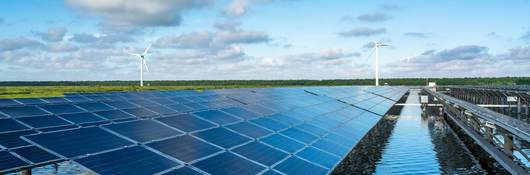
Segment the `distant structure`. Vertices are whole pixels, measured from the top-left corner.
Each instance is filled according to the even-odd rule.
[[[388,46],[390,45],[383,44],[380,42],[374,41],[373,44],[373,51],[375,51],[375,86],[379,86],[379,62],[378,53],[379,47]]]
[[[148,73],[149,71],[148,67],[146,63],[145,57],[147,54],[147,53],[151,46],[151,44],[149,44],[149,46],[145,49],[143,53],[130,53],[128,52],[129,55],[137,56],[138,57],[140,62],[139,61],[140,71],[140,86],[143,86],[143,70],[144,66],[146,70]]]

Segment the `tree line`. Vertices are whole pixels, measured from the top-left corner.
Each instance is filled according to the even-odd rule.
[[[374,85],[374,79],[330,79],[328,80],[168,80],[146,81],[143,83],[153,86],[328,86],[351,85]],[[475,78],[469,77],[471,78],[400,78],[380,79],[380,84],[397,85],[420,86],[428,84],[426,82],[435,82],[439,85],[530,85],[530,77],[485,77]],[[0,82],[0,86],[137,86],[139,81],[5,81]]]

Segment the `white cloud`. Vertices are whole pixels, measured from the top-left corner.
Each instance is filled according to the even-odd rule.
[[[102,25],[106,28],[117,31],[133,31],[139,27],[172,26],[177,26],[182,22],[181,15],[183,11],[191,9],[205,7],[213,3],[213,0],[67,0],[67,4],[88,14],[102,17],[103,21]]]

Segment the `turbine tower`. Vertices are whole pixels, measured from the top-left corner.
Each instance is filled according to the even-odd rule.
[[[146,71],[149,72],[148,66],[147,66],[146,62],[145,57],[147,54],[147,53],[151,46],[151,44],[149,44],[149,46],[145,49],[143,53],[127,53],[130,55],[137,56],[139,58],[140,74],[140,86],[143,86],[143,69],[145,66]]]
[[[378,53],[379,47],[388,46],[390,45],[383,44],[380,42],[375,41],[372,43],[374,43],[373,45],[375,53],[375,86],[379,86],[379,57]]]

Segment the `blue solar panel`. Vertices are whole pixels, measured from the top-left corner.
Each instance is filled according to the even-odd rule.
[[[62,104],[58,105],[44,105],[38,106],[46,110],[55,114],[60,114],[73,113],[84,112],[83,110],[79,108],[72,105],[66,104]]]
[[[202,173],[199,173],[199,172],[188,167],[183,167],[176,169],[166,173],[163,174],[165,175],[202,175]]]
[[[340,158],[336,156],[329,153],[327,153],[312,147],[306,147],[305,149],[297,153],[296,155],[300,157],[310,161],[316,163],[329,169],[333,168],[335,164],[337,164],[340,160]]]
[[[308,123],[303,123],[303,124],[295,126],[295,128],[298,128],[302,130],[317,136],[322,136],[328,133],[329,131],[326,130]]]
[[[163,114],[163,115],[179,113],[179,112],[176,111],[164,106],[146,106],[148,107],[144,107],[159,114]]]
[[[247,110],[240,107],[233,107],[229,108],[221,109],[223,111],[238,117],[241,118],[248,120],[259,117],[259,114],[257,114],[253,112]]]
[[[0,145],[1,145],[6,148],[12,148],[17,147],[30,145],[29,143],[21,139],[20,136],[32,134],[37,133],[37,132],[30,130],[25,130],[27,131],[22,131],[12,132],[0,134]]]
[[[167,137],[174,136],[182,134],[182,132],[177,131],[159,123],[151,120],[140,120],[138,121],[126,122],[122,123],[106,125],[104,127],[109,129],[115,132],[138,142],[144,142],[161,139]]]
[[[33,116],[44,115],[49,114],[49,113],[38,108],[33,106],[23,106],[19,107],[10,107],[0,108],[0,112],[7,114],[8,116],[15,117],[22,117]]]
[[[25,166],[29,165],[29,164],[18,158],[6,151],[0,151],[0,173],[1,173],[9,171],[14,170],[23,166]]]
[[[126,101],[105,101],[107,102],[103,102],[115,108],[120,109],[124,109],[137,108],[138,106],[133,104]]]
[[[137,105],[145,107],[148,106],[156,106],[161,105],[152,101],[146,100],[129,100],[129,102],[130,102]]]
[[[130,118],[134,118],[136,117],[132,115],[124,112],[120,110],[112,110],[108,111],[104,111],[96,112],[94,113],[104,118],[111,120],[125,119]]]
[[[189,112],[194,110],[192,108],[187,106],[183,104],[175,104],[173,105],[168,105],[167,107],[180,113],[184,113]]]
[[[64,126],[51,127],[47,128],[40,128],[36,129],[39,130],[41,132],[48,132],[62,130],[77,128],[79,126],[73,125],[68,125]]]
[[[239,121],[241,120],[237,118],[223,112],[216,110],[211,110],[207,111],[200,112],[192,113],[204,119],[211,121],[220,125],[225,125]]]
[[[140,146],[135,146],[119,150],[96,155],[83,158],[75,160],[75,161],[84,166],[99,174],[127,175],[134,174],[155,174],[167,170],[180,164],[160,155],[150,151]]]
[[[31,146],[27,147],[23,147],[15,149],[12,151],[35,164],[38,164],[47,162],[51,162],[55,161],[60,160],[60,158],[50,153],[35,146]]]
[[[177,137],[161,141],[153,142],[146,145],[172,157],[173,157],[184,162],[190,162],[197,159],[202,158],[215,153],[221,151],[221,149],[202,141],[187,135]]]
[[[342,156],[349,152],[349,149],[345,147],[327,140],[328,139],[321,139],[314,143],[313,142],[313,146],[322,150],[327,151],[334,154],[338,156]]]
[[[275,115],[267,116],[285,125],[294,125],[302,123],[303,122],[290,116],[285,115],[281,114],[273,114]]]
[[[265,172],[261,175],[282,175],[282,174],[277,172],[273,170],[270,170]]]
[[[202,119],[200,119],[194,116],[188,114],[184,114],[182,115],[173,116],[169,117],[157,118],[156,120],[160,121],[168,125],[183,131],[188,132],[214,127],[215,125]]]
[[[0,99],[0,107],[9,106],[19,105],[21,104],[16,101],[12,99]]]
[[[13,131],[28,129],[29,128],[25,126],[12,119],[0,119],[0,133],[4,132]]]
[[[204,105],[197,103],[185,103],[187,104],[183,104],[190,108],[194,111],[203,110],[208,109],[208,107]]]
[[[254,138],[257,138],[262,137],[271,133],[273,132],[255,125],[247,122],[241,122],[235,124],[226,126],[226,127],[244,135]]]
[[[319,87],[315,88],[238,89],[222,90],[212,90],[202,92],[186,91],[113,92],[109,93],[69,94],[62,98],[0,100],[0,118],[13,117],[17,119],[0,119],[0,145],[21,156],[29,163],[45,162],[55,156],[43,150],[48,150],[54,153],[76,161],[96,173],[105,174],[152,174],[156,173],[179,174],[209,173],[214,174],[305,174],[327,174],[381,118],[379,115],[361,110],[338,101],[364,106],[379,114],[384,114],[395,102],[373,95],[367,94],[364,89]],[[4,105],[40,104],[44,110],[34,106],[10,107],[2,107],[2,101]],[[375,88],[370,88],[376,92],[386,94],[400,94],[386,90],[379,91]],[[172,163],[156,163],[160,157]],[[19,137],[26,138],[39,147],[33,146]],[[85,127],[89,125],[102,125],[98,127]],[[58,115],[52,117],[48,111]],[[153,118],[146,120],[139,120],[139,118]],[[28,130],[30,126],[39,128]]]
[[[137,117],[144,118],[153,117],[157,115],[159,115],[158,114],[148,110],[144,108],[134,108],[130,109],[124,109],[122,110]]]
[[[218,155],[205,159],[193,164],[193,165],[210,174],[215,175],[231,175],[252,174],[257,174],[266,169],[264,167],[240,157],[228,152],[225,152]]]
[[[69,158],[114,149],[133,144],[133,143],[112,134],[99,128],[95,127],[88,127],[90,128],[85,128],[70,130],[48,133],[43,133],[38,135],[26,136],[26,138],[43,147],[44,147],[61,155]]]
[[[288,154],[280,151],[271,147],[258,142],[252,142],[233,149],[233,153],[234,152],[255,161],[267,166],[271,166],[276,163],[288,156]]]
[[[207,141],[211,143],[215,144],[224,148],[230,148],[237,145],[242,144],[245,142],[249,141],[250,139],[221,127],[216,128],[198,132],[192,134]]]
[[[288,126],[275,121],[271,119],[264,117],[262,118],[255,119],[250,121],[251,122],[268,129],[270,130],[277,131],[284,130],[282,129],[288,128]]]
[[[317,175],[322,174],[326,174],[328,170],[325,169],[321,167],[296,157],[291,157],[286,160],[275,166],[274,169],[275,169],[286,174],[293,175],[305,175],[309,172],[311,172],[311,174]]]
[[[71,122],[79,124],[82,123],[92,123],[97,122],[104,121],[104,119],[99,117],[94,114],[90,113],[77,113],[73,114],[64,114],[59,116]]]
[[[50,127],[66,125],[73,124],[71,123],[70,123],[53,115],[48,115],[44,116],[28,117],[18,118],[18,120],[26,124],[35,128],[39,128]]]
[[[315,136],[308,133],[295,128],[290,128],[281,132],[280,133],[294,139],[304,143],[308,144],[318,139],[319,138]]]
[[[80,107],[88,111],[94,112],[95,111],[103,111],[110,110],[114,109],[110,106],[100,102],[93,102],[91,103],[81,103],[75,104],[75,105]]]
[[[51,97],[47,98],[41,98],[44,100],[50,103],[64,103],[71,102],[65,99],[66,98],[58,97]]]
[[[41,99],[37,98],[17,98],[16,100],[21,103],[26,105],[41,104],[47,103],[47,102]]]
[[[304,146],[305,145],[296,141],[286,137],[278,134],[275,134],[261,139],[261,141],[268,144],[285,151],[291,153],[293,153],[303,148]]]

